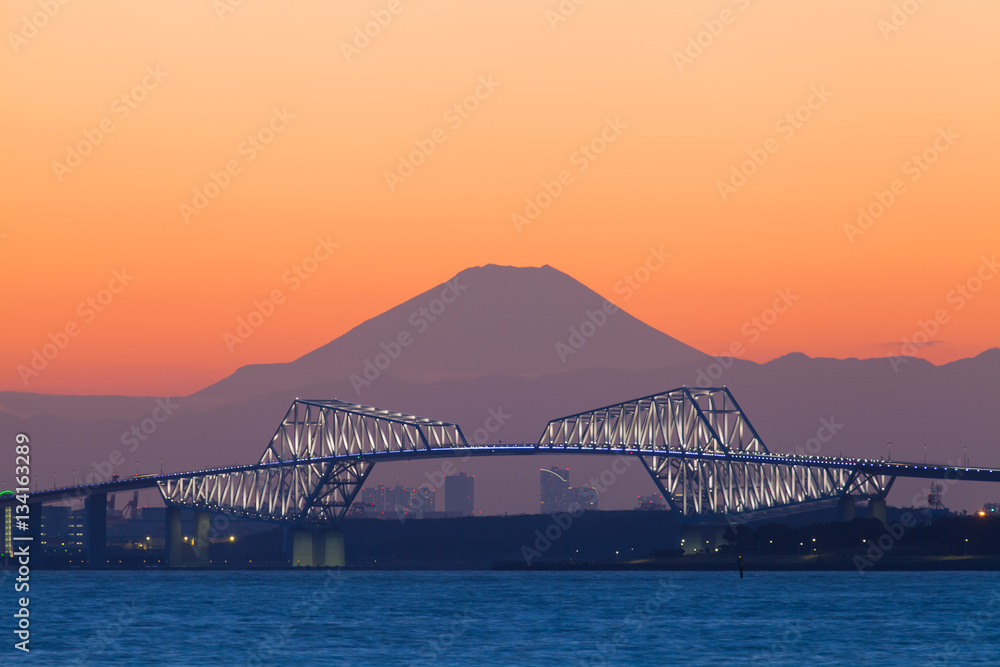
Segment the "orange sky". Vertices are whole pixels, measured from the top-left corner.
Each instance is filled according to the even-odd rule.
[[[1000,280],[985,280],[969,299],[951,291],[977,276],[993,279],[997,270],[982,262],[1000,252],[996,176],[1000,5],[992,0],[927,3],[890,33],[891,1],[588,2],[552,27],[557,0],[509,2],[245,0],[220,18],[210,2],[125,0],[68,4],[46,18],[35,1],[11,0],[0,12],[4,28],[0,244],[1,390],[175,395],[196,390],[246,363],[291,360],[471,264],[555,265],[661,330],[709,353],[724,353],[735,340],[745,344],[747,358],[762,361],[792,351],[838,357],[891,355],[940,309],[945,321],[922,356],[938,363],[975,354],[1000,343]],[[289,298],[247,342],[230,353],[221,336],[274,288],[284,288]],[[551,206],[519,232],[511,217],[565,169],[571,179]],[[614,286],[660,246],[673,256],[628,300]],[[69,323],[80,328],[43,371],[25,381],[17,370]],[[295,291],[281,277],[327,236],[338,246]],[[898,178],[901,195],[865,230],[844,230]],[[417,143],[435,145],[423,163],[390,190],[385,176]],[[767,331],[747,334],[783,288],[800,297]],[[753,153],[768,159],[724,200],[718,184]],[[86,306],[123,268],[132,277],[99,313]],[[226,186],[196,215],[182,213],[215,173]],[[348,60],[344,47],[374,16],[388,23]],[[590,160],[577,151],[618,119],[604,153]],[[81,143],[88,154],[72,167],[66,149]],[[447,110],[479,91],[465,116]],[[926,150],[934,160],[923,170],[909,161]],[[706,45],[683,62],[690,39]]]

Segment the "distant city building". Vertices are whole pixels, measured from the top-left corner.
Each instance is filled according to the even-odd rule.
[[[667,506],[663,498],[659,493],[647,496],[642,496],[638,497],[638,504],[635,510],[651,510],[658,511],[667,509]]]
[[[541,513],[546,514],[568,511],[571,502],[569,480],[569,469],[563,469],[553,465],[550,469],[540,469],[540,483]]]
[[[598,510],[598,491],[593,487],[574,488],[569,485],[569,468],[563,469],[553,465],[550,469],[540,469],[540,485],[541,513],[550,514],[561,512],[577,511],[581,508],[585,510]]]
[[[474,478],[463,471],[454,476],[445,476],[445,512],[456,512],[463,516],[473,515],[474,511]]]
[[[67,551],[82,548],[83,544],[83,513],[80,511],[72,512],[68,506],[43,506],[41,508],[41,523],[39,539],[41,548],[46,550]]]
[[[411,503],[411,508],[415,511],[423,513],[428,512],[434,512],[436,509],[436,489],[429,486],[420,486],[414,491]]]
[[[381,485],[363,488],[359,498],[351,506],[346,516],[350,518],[383,518],[387,519],[410,518],[419,518],[436,511],[436,489],[424,486],[414,489],[398,484],[392,487]]]
[[[580,488],[571,488],[575,495],[574,502],[578,503],[583,510],[598,510],[598,499],[599,495],[597,489],[593,487],[582,487]]]
[[[361,511],[365,517],[380,517],[385,514],[386,506],[386,488],[383,484],[376,487],[363,487],[361,497]]]
[[[406,487],[398,484],[394,487],[386,488],[385,495],[385,511],[395,517],[410,515],[413,491]]]

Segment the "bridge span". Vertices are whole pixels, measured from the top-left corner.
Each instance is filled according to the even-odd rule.
[[[157,487],[168,509],[168,564],[180,565],[180,509],[195,509],[197,540],[207,543],[209,514],[217,513],[271,522],[293,528],[292,564],[344,565],[343,538],[337,529],[376,463],[446,457],[551,454],[576,454],[638,457],[669,505],[686,523],[721,524],[735,515],[754,518],[839,502],[845,519],[852,517],[855,500],[868,499],[873,516],[885,520],[885,499],[896,477],[1000,482],[1000,469],[774,453],[769,450],[726,387],[685,387],[551,420],[537,442],[502,445],[469,443],[458,424],[337,400],[294,400],[258,462],[246,465],[137,477],[28,493],[33,518],[42,503],[83,498],[85,505],[85,548],[90,564],[104,563],[107,493]],[[314,560],[313,537],[323,531],[322,558]],[[0,497],[0,509],[17,500],[9,494]]]

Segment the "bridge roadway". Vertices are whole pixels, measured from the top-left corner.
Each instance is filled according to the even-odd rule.
[[[1000,482],[1000,469],[933,464],[836,457],[803,456],[792,454],[691,451],[687,450],[656,450],[644,448],[552,446],[544,446],[533,443],[463,447],[441,447],[413,450],[365,453],[358,455],[340,455],[181,472],[133,477],[87,485],[79,485],[32,492],[28,494],[30,504],[85,498],[94,493],[109,493],[157,487],[157,483],[197,476],[270,469],[302,465],[361,460],[383,462],[471,456],[554,454],[614,455],[638,455],[790,466],[802,466],[848,470],[866,474],[913,478]],[[16,504],[15,496],[5,493],[0,499],[0,508]]]

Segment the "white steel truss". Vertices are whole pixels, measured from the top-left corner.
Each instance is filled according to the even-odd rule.
[[[727,388],[681,388],[550,421],[537,445],[543,449],[638,454],[670,506],[686,518],[706,519],[714,515],[762,510],[846,496],[884,497],[892,483],[892,476],[867,474],[827,461],[811,464],[808,458],[771,454]]]
[[[179,478],[159,482],[159,488],[166,504],[297,525],[304,523],[339,523],[374,466],[372,455],[469,447],[459,427],[455,424],[337,400],[303,400],[295,399],[257,464],[220,472],[194,472]]]

